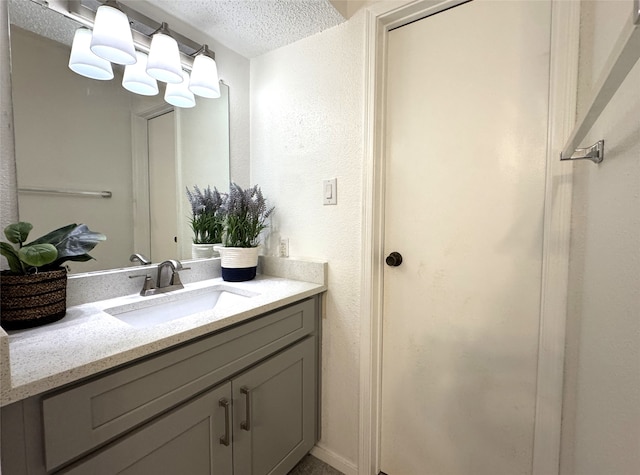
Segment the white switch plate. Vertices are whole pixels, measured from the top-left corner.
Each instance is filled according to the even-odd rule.
[[[323,180],[323,205],[337,205],[337,178],[331,179]]]

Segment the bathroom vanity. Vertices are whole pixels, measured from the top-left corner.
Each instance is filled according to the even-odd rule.
[[[253,281],[226,288],[249,296],[194,315],[137,329],[105,311],[117,304],[131,307],[135,297],[84,305],[71,310],[70,321],[48,331],[45,326],[36,331],[54,338],[64,332],[75,332],[84,323],[83,314],[104,332],[102,341],[94,341],[99,347],[112,346],[123,328],[130,333],[119,351],[98,352],[92,365],[76,346],[76,356],[62,357],[50,351],[48,357],[68,366],[47,377],[33,376],[27,385],[29,368],[14,361],[13,376],[25,384],[3,391],[2,424],[2,472],[13,475],[57,473],[72,474],[146,474],[155,473],[201,475],[216,474],[286,474],[313,446],[318,438],[319,338],[320,295],[327,286],[264,276]],[[20,360],[31,330],[9,335],[9,352]],[[220,285],[217,279],[194,286],[201,293]],[[42,350],[41,365],[31,361],[31,370],[47,365],[47,350]],[[57,345],[73,352],[75,341],[57,341]],[[51,387],[42,391],[43,384]]]

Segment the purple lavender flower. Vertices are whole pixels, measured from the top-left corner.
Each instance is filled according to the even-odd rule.
[[[230,183],[230,191],[224,206],[226,215],[225,224],[224,245],[230,247],[256,247],[259,243],[259,236],[262,230],[267,227],[267,221],[274,211],[274,207],[268,208],[264,197],[260,188],[256,185],[245,190],[235,183]]]
[[[219,192],[215,186],[212,191],[209,185],[204,191],[199,188],[198,185],[194,185],[193,192],[186,188],[186,194],[191,206],[192,214],[190,221],[190,225],[194,233],[193,243],[198,244],[209,244],[221,242],[224,222],[224,211],[223,204],[227,195]]]

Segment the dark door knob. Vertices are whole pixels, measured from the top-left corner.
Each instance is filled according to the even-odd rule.
[[[386,258],[386,264],[393,267],[401,265],[402,261],[402,257],[400,253],[394,251],[389,254]]]

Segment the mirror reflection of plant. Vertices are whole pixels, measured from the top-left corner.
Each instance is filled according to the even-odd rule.
[[[20,222],[9,225],[3,230],[8,241],[18,246],[17,251],[12,245],[0,241],[0,252],[7,260],[10,269],[8,273],[16,275],[23,275],[41,272],[45,272],[59,269],[65,261],[85,262],[94,258],[88,254],[99,242],[106,240],[106,236],[101,233],[91,231],[85,224],[69,224],[53,231],[27,244],[24,245],[33,226],[27,222]]]
[[[225,219],[225,230],[222,243],[227,247],[241,247],[246,248],[259,246],[259,236],[262,230],[267,227],[267,221],[273,212],[275,207],[267,208],[266,201],[258,185],[244,190],[235,183],[230,183],[230,193],[224,203]]]
[[[192,215],[190,219],[190,226],[194,234],[193,241],[194,244],[213,244],[222,242],[222,238],[224,222],[223,202],[226,196],[224,193],[220,193],[215,186],[212,191],[209,185],[204,191],[194,184],[193,192],[186,188],[187,197],[191,205]]]

